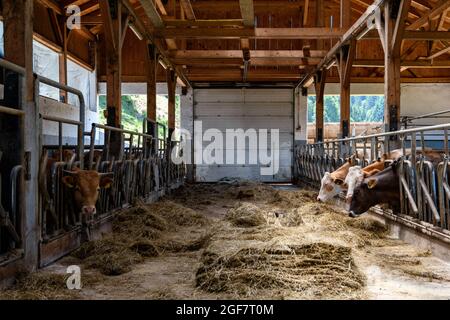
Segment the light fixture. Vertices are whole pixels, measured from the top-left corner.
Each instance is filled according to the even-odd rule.
[[[163,59],[164,58],[160,57],[158,62],[159,62],[160,65],[166,70],[168,69],[168,65],[167,64]]]
[[[142,34],[135,24],[134,21],[135,20],[130,20],[129,23],[128,22],[130,28],[137,38],[138,38],[141,42],[144,38]]]

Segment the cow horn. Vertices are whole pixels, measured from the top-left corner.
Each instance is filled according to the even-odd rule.
[[[74,161],[75,161],[76,156],[75,152],[74,155],[73,153],[70,159],[69,159],[67,167],[70,169],[72,169]]]
[[[65,170],[63,170],[63,172],[64,174],[72,176],[76,174],[76,172]]]
[[[109,172],[107,173],[99,173],[99,176],[102,177],[110,177],[114,176],[114,172]]]

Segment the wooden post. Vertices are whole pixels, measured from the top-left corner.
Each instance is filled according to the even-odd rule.
[[[356,49],[356,42],[354,39],[350,44],[342,47],[340,54],[339,70],[340,80],[340,133],[342,138],[349,137],[350,135],[350,85],[352,65],[355,57]]]
[[[106,59],[107,97],[107,125],[114,127],[121,127],[122,109],[121,100],[122,102],[121,87],[122,59],[122,34],[123,30],[122,23],[122,6],[120,1],[116,0],[111,1],[105,0],[99,0],[100,8],[103,20],[103,25],[105,37]],[[120,153],[122,146],[122,135],[112,131],[111,136],[110,154],[117,157]]]
[[[20,200],[21,213],[19,213],[23,220],[19,221],[22,227],[20,232],[23,240],[22,247],[25,253],[23,266],[30,271],[35,270],[38,263],[38,250],[40,230],[38,228],[38,173],[39,151],[38,128],[37,124],[38,114],[37,107],[35,103],[33,67],[33,0],[2,0],[2,14],[4,26],[4,43],[5,59],[26,69],[24,89],[18,76],[11,72],[6,72],[4,100],[4,105],[15,109],[22,105],[25,112],[24,128],[20,128],[19,124],[10,127],[14,123],[5,115],[0,116],[3,122],[0,126],[8,131],[10,136],[4,132],[1,133],[0,148],[4,152],[0,169],[6,171],[11,171],[6,166],[7,157],[16,164],[20,163],[25,167],[23,186],[23,196]],[[25,158],[29,159],[29,166],[26,165]],[[10,106],[7,102],[14,102],[18,102]],[[4,147],[4,143],[9,145],[9,149]],[[24,137],[20,134],[24,130]],[[9,132],[8,128],[14,129]],[[25,92],[19,89],[23,88]]]
[[[157,116],[157,104],[156,75],[158,63],[158,60],[155,46],[152,44],[148,44],[147,47],[148,60],[147,61],[147,117],[149,121],[147,121],[147,134],[152,135],[155,139],[157,136],[157,128],[156,124]],[[153,145],[154,147],[152,151],[156,153],[157,147],[156,141]]]
[[[385,5],[385,35],[384,39],[385,43],[384,47],[385,51],[385,112],[385,122],[386,126],[385,131],[395,131],[400,129],[400,97],[401,91],[400,84],[401,62],[401,44],[405,27],[405,20],[410,6],[411,0],[398,0],[399,4],[396,6],[391,1],[387,1]],[[397,148],[399,145],[398,137],[390,137],[389,148]]]
[[[315,89],[316,93],[316,142],[324,141],[324,92],[326,80],[326,75],[327,71],[325,68],[324,70],[318,71],[314,78]]]
[[[168,69],[167,71],[167,75],[168,97],[168,127],[169,139],[170,141],[173,131],[174,133],[175,127],[175,108],[176,82],[177,80],[175,71],[173,70]]]

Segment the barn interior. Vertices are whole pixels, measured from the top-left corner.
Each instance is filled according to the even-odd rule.
[[[450,93],[450,0],[7,0],[1,0],[0,35],[0,299],[444,299],[450,296],[450,207],[448,122]],[[371,199],[377,198],[371,207],[355,213],[356,192],[348,199],[347,182],[334,180],[335,199],[325,202],[317,198],[325,176],[343,166],[363,168],[381,163],[376,177],[390,170],[394,172],[394,206],[385,205],[388,190],[372,184],[367,172],[355,190],[366,185]],[[142,118],[128,114],[123,96],[142,96]],[[68,280],[76,266],[80,268],[82,288],[70,288]],[[164,122],[159,116],[159,100],[166,101]],[[402,153],[398,158],[388,157],[395,149]],[[227,133],[243,132],[243,140]],[[138,128],[125,126],[131,120]]]

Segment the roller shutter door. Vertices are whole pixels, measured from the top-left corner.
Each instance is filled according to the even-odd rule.
[[[238,177],[244,179],[268,182],[288,182],[292,181],[293,127],[293,89],[249,89],[194,89],[194,121],[201,121],[202,127],[202,136],[209,129],[217,129],[224,133],[223,164],[195,164],[196,180],[200,182],[214,182],[226,177]],[[248,139],[245,145],[245,164],[226,164],[226,154],[231,151],[238,152],[237,142],[234,146],[234,150],[225,144],[226,138],[225,133],[227,129],[244,129],[242,130],[255,129],[258,133],[259,139],[259,129],[268,129],[267,143],[269,156],[273,148],[279,155],[279,171],[261,175],[261,167],[269,168],[271,166],[261,163],[259,155],[256,164],[249,163],[249,154],[255,154],[255,148],[249,148]],[[270,131],[272,129],[279,129],[279,145],[272,145]],[[198,156],[212,142],[203,140],[201,152],[194,143],[194,155]]]

